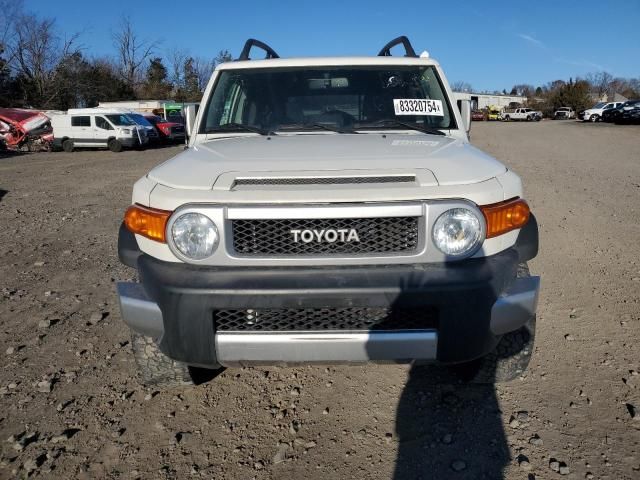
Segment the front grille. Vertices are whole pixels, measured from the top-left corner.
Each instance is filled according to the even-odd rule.
[[[418,308],[396,309],[380,307],[322,308],[296,309],[257,309],[235,310],[218,310],[214,312],[215,328],[219,331],[292,331],[359,330],[411,330],[436,329],[438,325],[438,310],[434,307],[429,306]]]
[[[402,183],[415,182],[415,175],[395,175],[397,176],[343,177],[300,177],[278,178],[239,178],[235,180],[233,187],[251,185],[257,186],[280,185],[314,185],[337,184],[368,184],[391,183]]]
[[[233,246],[237,255],[250,256],[334,255],[348,254],[353,255],[408,253],[417,250],[419,239],[419,217],[381,217],[375,218],[319,219],[266,219],[232,220]],[[312,240],[307,242],[302,240],[310,240],[309,234],[300,234],[306,230],[314,231]],[[348,233],[353,229],[357,232],[358,241]],[[326,236],[320,232],[335,231],[339,234]],[[299,231],[296,242],[296,235],[291,230]],[[317,234],[324,235],[318,240]]]

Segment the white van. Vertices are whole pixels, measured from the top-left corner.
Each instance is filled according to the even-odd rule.
[[[75,147],[94,148],[108,148],[114,152],[119,152],[125,147],[145,147],[149,140],[145,129],[137,125],[135,121],[123,113],[113,109],[93,108],[85,109],[69,109],[67,114],[57,115],[52,115],[51,120],[54,136],[53,146],[60,148],[70,153]]]

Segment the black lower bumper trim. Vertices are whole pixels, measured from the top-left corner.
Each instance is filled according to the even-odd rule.
[[[489,352],[499,340],[490,333],[491,309],[497,298],[515,279],[519,256],[513,248],[491,257],[444,264],[426,265],[325,268],[207,268],[162,262],[146,255],[139,256],[138,266],[144,287],[150,297],[157,302],[163,312],[164,334],[159,347],[172,358],[190,363],[204,365],[216,363],[214,341],[215,325],[213,319],[215,311],[227,309],[283,309],[381,307],[393,309],[437,309],[439,316],[438,339],[438,360],[445,362],[457,362],[475,358]]]

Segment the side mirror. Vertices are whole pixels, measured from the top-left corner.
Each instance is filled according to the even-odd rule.
[[[471,104],[470,100],[458,100],[457,103],[461,114],[463,126],[468,136],[471,126]]]
[[[185,105],[183,111],[185,119],[185,125],[187,136],[191,137],[195,125],[196,111],[196,105]]]

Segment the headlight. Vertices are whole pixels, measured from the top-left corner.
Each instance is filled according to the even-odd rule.
[[[219,237],[218,231],[214,223],[207,217],[198,213],[187,213],[177,218],[173,223],[171,227],[171,231],[173,242],[178,251],[188,258],[195,260],[201,260],[208,257],[213,254],[218,245]]]
[[[434,224],[432,232],[433,242],[440,251],[446,255],[453,256],[460,256],[469,252],[481,243],[483,239],[483,230],[481,221],[473,211],[465,208],[455,208],[446,211],[440,215]]]

